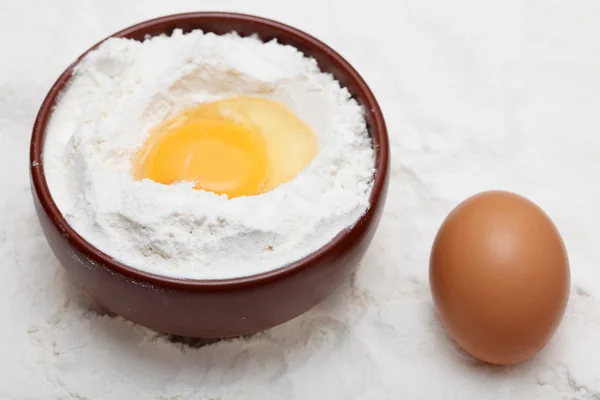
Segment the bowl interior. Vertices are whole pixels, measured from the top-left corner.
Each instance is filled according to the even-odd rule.
[[[218,34],[224,34],[234,31],[243,36],[257,35],[265,42],[274,39],[283,44],[294,46],[306,55],[315,59],[321,70],[332,74],[364,108],[368,130],[374,145],[376,157],[374,184],[370,199],[371,208],[356,222],[355,226],[366,223],[372,216],[373,205],[379,201],[385,185],[389,156],[387,131],[381,110],[372,93],[362,78],[347,61],[326,45],[308,34],[278,22],[250,15],[214,12],[206,13],[201,12],[167,16],[143,22],[109,36],[143,40],[148,37],[172,33],[176,28],[187,32],[197,29]],[[161,276],[136,269],[119,262],[92,246],[69,226],[53,200],[46,182],[43,165],[43,151],[46,126],[58,96],[68,82],[75,66],[87,53],[97,48],[101,41],[87,51],[60,76],[47,95],[39,111],[33,130],[30,153],[32,185],[44,210],[65,238],[91,260],[105,266],[113,271],[128,277],[165,287],[192,289],[224,290],[266,282],[294,274],[326,256],[331,251],[346,244],[353,234],[353,226],[341,232],[325,246],[297,261],[274,270],[244,277],[215,280],[186,279]]]

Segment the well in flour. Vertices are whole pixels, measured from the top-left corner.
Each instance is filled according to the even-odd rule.
[[[109,39],[81,61],[53,113],[46,135],[44,166],[50,190],[59,208],[74,229],[97,248],[118,260],[139,269],[170,276],[204,279],[214,279],[244,276],[278,268],[315,251],[352,224],[367,210],[374,169],[374,153],[361,108],[331,75],[322,73],[313,59],[307,58],[295,48],[272,41],[265,44],[255,37],[242,38],[234,33],[220,36],[196,31],[186,34],[176,30],[171,36],[160,36],[141,42],[125,39]],[[237,96],[263,97],[284,104],[309,126],[317,135],[319,150],[312,162],[293,179],[264,194],[231,198],[195,189],[190,181],[163,185],[147,179],[136,181],[131,176],[132,161],[146,139],[151,128],[185,108]]]

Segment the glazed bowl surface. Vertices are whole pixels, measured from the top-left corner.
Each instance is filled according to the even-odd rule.
[[[332,74],[365,109],[365,116],[376,154],[376,169],[369,209],[354,226],[340,233],[330,242],[315,252],[293,263],[272,271],[240,278],[217,280],[189,280],[162,276],[142,271],[119,262],[95,248],[70,227],[53,200],[44,175],[43,153],[46,127],[58,96],[68,83],[74,68],[83,56],[97,47],[102,41],[91,48],[65,70],[50,90],[41,107],[34,125],[30,150],[30,172],[32,193],[37,214],[45,236],[52,250],[73,281],[100,304],[118,315],[159,332],[190,337],[221,338],[252,334],[285,322],[312,308],[332,293],[354,272],[370,243],[380,220],[387,192],[389,168],[389,148],[387,131],[381,110],[369,87],[349,63],[328,46],[308,34],[278,22],[250,15],[213,12],[200,12],[167,16],[143,22],[109,36],[142,40],[146,37],[172,33],[176,28],[187,32],[197,29],[218,34],[225,34],[234,31],[243,36],[257,34],[262,41],[277,39],[280,43],[294,46],[306,55],[315,59],[321,70]]]

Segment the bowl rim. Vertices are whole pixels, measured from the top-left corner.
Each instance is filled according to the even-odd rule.
[[[224,12],[190,12],[164,16],[148,20],[135,24],[108,36],[91,47],[69,65],[55,82],[47,94],[41,106],[34,123],[30,146],[30,175],[32,184],[40,204],[54,226],[72,246],[76,247],[85,257],[123,276],[164,288],[197,291],[215,291],[250,288],[274,282],[306,270],[326,257],[333,250],[341,246],[356,233],[357,228],[372,218],[385,186],[388,171],[389,157],[389,145],[386,124],[380,107],[367,84],[354,68],[340,55],[324,43],[309,34],[278,21],[247,14]],[[56,100],[70,79],[74,68],[87,54],[109,38],[116,37],[128,37],[134,34],[165,23],[182,23],[191,19],[222,20],[268,26],[273,30],[282,31],[313,48],[318,48],[359,88],[364,101],[365,112],[372,116],[372,123],[369,127],[371,137],[377,137],[374,148],[376,157],[372,191],[369,198],[369,208],[353,225],[340,232],[326,244],[315,251],[291,263],[266,272],[239,277],[220,279],[197,279],[165,276],[141,270],[116,260],[92,245],[76,232],[68,223],[54,201],[46,181],[43,166],[43,155],[46,127],[52,113]]]

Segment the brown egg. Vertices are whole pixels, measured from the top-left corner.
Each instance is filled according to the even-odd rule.
[[[517,363],[528,359],[548,343],[561,320],[568,301],[570,282],[569,262],[561,236],[548,216],[535,204],[523,197],[509,192],[491,191],[478,194],[459,204],[448,216],[440,228],[433,244],[430,261],[430,283],[437,314],[453,339],[466,351],[475,357],[490,363],[504,365]]]

